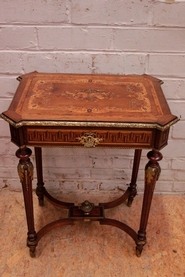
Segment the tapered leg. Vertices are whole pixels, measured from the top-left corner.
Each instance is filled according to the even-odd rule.
[[[37,184],[36,193],[38,197],[40,207],[41,206],[45,205],[44,204],[44,186],[43,177],[42,160],[42,148],[40,147],[36,147],[34,148],[35,150],[36,168],[37,174]]]
[[[30,255],[34,257],[35,249],[35,248],[37,244],[37,239],[35,230],[34,225],[33,203],[32,193],[32,189],[33,169],[33,165],[30,160],[29,157],[30,157],[32,153],[31,149],[24,147],[22,147],[17,150],[16,155],[20,160],[19,161],[18,168],[18,172],[22,186],[26,215],[28,229],[27,238],[27,245],[30,249]]]
[[[128,199],[127,205],[130,207],[133,201],[133,200],[137,193],[137,183],[136,185],[138,173],[140,161],[142,150],[140,149],[136,149],[135,152],[134,158],[134,162],[133,166],[131,182],[129,186],[130,193]]]
[[[137,256],[140,256],[143,249],[143,247],[146,243],[146,230],[152,199],[155,186],[156,182],[158,179],[161,170],[158,161],[162,160],[162,154],[159,152],[155,150],[148,152],[147,156],[149,160],[145,168],[145,188],[144,193],[142,210],[140,224],[140,228],[138,232],[138,238],[137,242],[136,251]]]

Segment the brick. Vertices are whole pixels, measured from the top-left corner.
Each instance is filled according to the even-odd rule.
[[[72,26],[66,27],[60,27],[38,27],[38,33],[39,49],[50,50],[74,50],[72,49],[81,50],[107,50],[111,49],[112,41],[112,31],[111,29],[96,27],[70,27]]]
[[[146,71],[146,67],[147,55],[145,54],[125,54],[125,61],[124,66],[125,70],[125,74],[144,74]],[[121,63],[120,66],[121,68]]]
[[[93,158],[92,156],[92,167],[95,168],[112,168],[113,166],[113,158],[108,156],[98,157],[97,158],[95,154]]]
[[[101,24],[110,25],[108,24],[115,25],[119,24],[122,25],[142,25],[146,24],[150,21],[151,15],[150,17],[151,2],[145,0],[141,1],[133,0],[135,1],[124,1],[116,0],[112,1],[110,0],[106,1],[90,0],[83,1],[73,0],[71,2],[71,22],[77,24]]]
[[[48,192],[49,192],[53,195],[55,193],[60,191],[60,181],[56,179],[44,178],[44,184]],[[33,188],[35,189],[37,185],[36,175],[33,182]]]
[[[185,121],[180,121],[172,127],[172,138],[177,139],[185,139]]]
[[[113,178],[113,170],[111,169],[94,168],[90,170],[90,177],[94,180],[109,180]]]
[[[111,156],[103,155],[102,157],[100,156],[96,156],[96,152],[94,156],[92,156],[92,164],[93,168],[108,168],[125,169],[129,169],[131,165],[131,158],[129,159],[123,156]],[[112,153],[114,152],[113,150]]]
[[[170,107],[172,113],[179,117],[180,118],[182,119],[180,120],[185,120],[185,101],[181,100],[169,100],[168,103]]]
[[[89,150],[88,149],[80,148],[74,148],[70,147],[62,148],[49,148],[47,147],[42,149],[42,153],[43,159],[49,159],[51,157],[55,157],[55,159],[60,158],[65,158],[65,156],[68,156],[83,155],[84,152],[82,151],[86,150],[85,153]],[[88,156],[88,153],[87,154]]]
[[[93,159],[94,157],[103,158],[107,156],[122,157],[128,159],[126,158],[131,157],[133,158],[134,153],[134,149],[130,149],[116,148],[113,149],[109,148],[87,148],[83,147],[79,148],[71,148],[65,147],[67,148],[43,148],[43,158],[45,158],[45,155],[48,160],[48,157],[54,156],[58,157],[59,156],[67,156],[65,155],[74,156],[80,156],[84,155],[85,156]],[[144,153],[145,153],[144,149],[143,152]]]
[[[7,99],[9,98],[5,99],[0,99],[0,113],[1,113],[7,110],[11,102],[11,99]],[[1,118],[0,120],[2,120]]]
[[[77,191],[78,189],[78,182],[76,181],[60,181],[59,183],[59,187],[61,191],[72,192]]]
[[[131,167],[131,162],[132,162],[131,158],[125,157],[123,156],[125,155],[121,156],[113,157],[113,161],[112,159],[113,164],[113,168],[122,169],[130,169]]]
[[[147,71],[148,74],[159,76],[181,77],[184,77],[185,59],[185,55],[183,54],[173,55],[175,54],[162,54],[164,55],[158,54],[149,54],[149,59]]]
[[[86,178],[89,179],[90,177],[90,172],[86,169],[87,170],[80,168],[68,168],[67,170],[64,168],[44,168],[44,178],[49,179],[58,180],[62,181],[63,180],[72,180],[84,178],[85,180]]]
[[[99,186],[99,190],[102,191],[115,191],[120,192],[120,188],[121,189],[125,191],[127,189],[127,185],[121,181],[119,180],[106,180],[104,181],[105,180],[101,181],[101,182]]]
[[[168,135],[168,140],[173,140],[172,135],[172,131],[174,126],[172,126],[171,128],[170,126],[169,137]]]
[[[123,73],[125,72],[124,63],[124,56],[120,54],[115,54],[107,53],[106,55],[102,54],[93,54],[92,59],[92,69],[93,73],[103,74],[104,73],[108,74],[112,73],[116,74]]]
[[[10,177],[9,177],[5,179],[4,179],[0,177],[0,189],[7,189],[20,192],[22,191],[22,187],[20,181],[18,177],[14,179],[10,179]]]
[[[173,52],[184,51],[184,29],[176,29],[156,28],[152,29],[127,27],[127,28],[113,28],[114,42],[114,49],[121,51],[135,51],[144,52],[148,51],[153,52]]]
[[[83,155],[84,156],[75,155],[71,156],[67,154],[68,155],[59,156],[55,157],[57,156],[51,154],[50,156],[43,156],[43,166],[47,168],[48,167],[64,168],[66,171],[66,168],[88,168],[92,167],[92,159],[87,156]]]
[[[35,53],[26,53],[22,55],[25,72],[30,72],[36,70],[39,72],[68,73],[91,73],[92,69],[92,62],[91,58],[88,54],[80,53],[75,53],[61,52],[49,53],[37,52]]]
[[[15,167],[16,168],[18,164],[18,160],[19,161],[15,155],[11,156],[13,155],[2,155],[4,156],[0,156],[0,166],[2,169],[3,171],[3,168]],[[13,152],[12,154],[14,154]]]
[[[168,146],[167,146],[161,150],[162,153],[164,157],[169,158],[175,157],[178,158],[184,157],[185,141],[181,139],[177,140],[170,140],[172,139],[168,140]]]
[[[167,169],[163,170],[162,168],[161,173],[159,179],[159,181],[170,181],[174,180],[174,178],[175,172],[173,170],[169,169],[170,170]]]
[[[101,182],[97,181],[93,181],[89,180],[91,181],[81,181],[79,185],[78,183],[79,187],[80,187],[84,190],[91,191],[98,191],[99,189],[99,183]]]
[[[137,184],[141,183],[143,187],[144,184],[145,172],[146,171],[142,168],[140,168],[138,172],[137,183]],[[131,172],[130,174],[130,179],[131,177]]]
[[[83,155],[84,156],[80,156],[74,155],[76,156],[67,156],[64,158],[56,159],[55,164],[56,162],[56,167],[69,168],[77,168],[84,169],[92,167],[92,159],[87,156]]]
[[[0,23],[9,23],[7,24],[14,23],[26,23],[30,24],[37,23],[41,24],[52,23],[58,23],[67,22],[68,20],[68,12],[65,0],[64,1],[50,0],[46,1],[40,0],[32,0],[28,2],[19,0],[17,1],[11,1],[7,0],[9,1],[0,1]]]
[[[176,192],[181,193],[185,193],[185,183],[183,182],[174,182],[173,191]]]
[[[10,167],[8,168],[5,167],[1,168],[1,178],[5,179],[9,179],[7,180],[14,178],[18,178],[17,169],[16,167]]]
[[[155,188],[155,192],[162,193],[168,193],[172,192],[173,188],[173,181],[161,181],[159,178],[159,180],[156,184]]]
[[[12,99],[15,93],[17,87],[19,83],[16,79],[17,75],[16,77],[7,76],[6,77],[0,76],[0,86],[1,88],[0,93],[0,97],[6,98],[10,98]]]
[[[6,137],[10,138],[10,134],[9,125],[8,123],[1,119],[0,120],[0,136],[1,138]]]
[[[134,151],[133,149],[113,148],[115,149],[107,148],[93,148],[89,149],[91,148],[88,149],[84,149],[85,153],[88,151],[89,155],[94,156],[94,155],[99,156],[113,156],[117,157],[121,156],[126,157],[131,157],[129,156],[133,157]]]
[[[2,139],[1,135],[0,137],[0,145],[2,145],[2,147],[0,147],[0,156],[7,155],[13,156],[15,152],[18,148],[16,145],[10,142],[10,138],[8,139]]]
[[[113,169],[113,178],[115,178],[117,180],[125,180],[123,181],[127,183],[130,182],[131,176],[131,170],[115,169]]]
[[[106,55],[102,54],[93,54],[92,63],[93,72],[103,74],[101,73],[114,74],[131,74],[129,73],[136,74],[141,74],[145,72],[145,61],[146,55],[128,54],[123,54],[113,53],[115,54],[110,53],[106,53]]]
[[[181,26],[181,27],[185,26],[184,16],[185,4],[184,2],[180,2],[174,1],[170,3],[163,3],[159,1],[155,3],[154,4],[152,8],[153,18],[153,25],[158,26]]]
[[[181,158],[183,159],[172,159],[172,169],[178,170],[182,170],[185,171],[185,158]]]
[[[21,74],[22,72],[21,56],[20,53],[14,52],[0,52],[0,74],[16,74],[17,76]]]
[[[0,41],[1,39],[0,49],[9,50],[19,50],[28,49],[26,50],[36,49],[37,47],[37,39],[36,35],[35,28],[31,27],[18,27],[14,26],[16,27],[2,27],[0,30]]]
[[[184,95],[185,87],[185,80],[179,79],[173,79],[167,78],[169,79],[163,78],[161,79],[165,82],[164,83],[162,86],[163,91],[166,98],[167,99],[177,99],[175,100],[181,99],[181,100],[185,99],[185,93]]]
[[[175,170],[174,173],[174,181],[182,181],[180,182],[184,181],[185,171],[185,170]]]

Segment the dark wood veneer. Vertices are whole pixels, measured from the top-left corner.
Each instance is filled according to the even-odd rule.
[[[115,226],[126,232],[136,242],[136,255],[140,256],[146,241],[146,229],[155,185],[160,173],[159,162],[162,158],[162,154],[158,151],[167,145],[170,126],[177,122],[178,118],[171,113],[161,89],[162,82],[156,78],[148,75],[96,75],[74,74],[53,74],[33,72],[18,78],[20,83],[10,106],[8,110],[0,116],[10,124],[11,141],[19,147],[15,155],[19,158],[18,172],[22,186],[24,199],[28,230],[27,241],[31,256],[35,256],[35,249],[40,239],[48,232],[54,228],[66,225],[72,225],[76,221],[98,221],[103,225]],[[130,185],[122,196],[112,201],[95,205],[86,200],[77,206],[73,203],[61,201],[50,195],[44,186],[42,163],[42,147],[65,147],[118,147],[135,149],[133,168]],[[109,209],[117,206],[126,201],[128,206],[130,207],[137,192],[137,179],[142,149],[151,149],[147,156],[149,160],[145,168],[145,186],[139,231],[137,232],[124,223],[114,219],[106,218],[104,214],[104,209]],[[37,187],[36,192],[40,206],[44,205],[44,198],[59,207],[69,210],[69,217],[51,222],[36,232],[34,224],[32,189],[33,165],[30,159],[32,152],[29,147],[33,145],[35,152],[37,179]]]

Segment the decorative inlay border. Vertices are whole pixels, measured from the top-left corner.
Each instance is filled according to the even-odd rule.
[[[60,144],[80,145],[79,137],[82,137],[88,132],[79,130],[66,130],[60,129],[62,130],[54,129],[44,129],[46,128],[41,129],[27,128],[26,135],[27,133],[27,143],[31,144],[44,143],[42,144],[53,143]],[[114,145],[118,144],[119,145],[135,144],[137,145],[152,146],[152,134],[153,134],[152,130],[141,131],[135,130],[137,131],[122,130],[124,131],[106,131],[100,130],[102,131],[93,132],[95,135],[97,140],[101,141],[101,145],[105,145],[109,144]]]

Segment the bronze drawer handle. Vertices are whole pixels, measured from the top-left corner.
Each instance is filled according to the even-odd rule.
[[[97,138],[95,133],[86,133],[82,136],[77,138],[80,142],[80,143],[84,145],[84,147],[94,147],[100,143],[103,139],[101,138]]]

